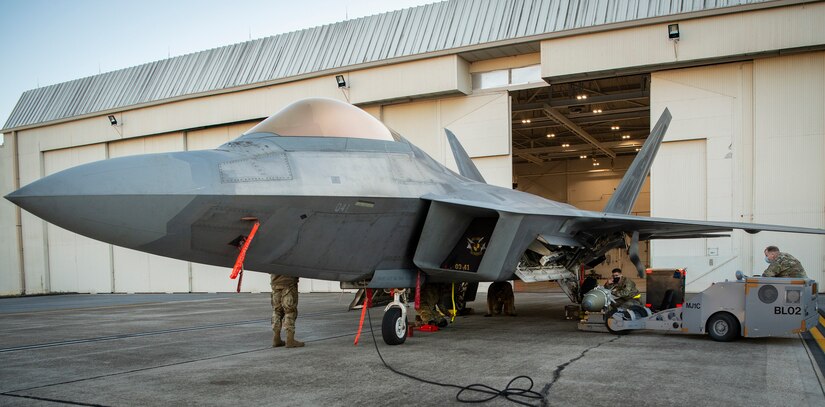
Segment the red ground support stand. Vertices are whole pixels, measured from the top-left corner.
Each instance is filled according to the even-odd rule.
[[[435,325],[431,324],[427,324],[421,326],[417,328],[419,331],[426,332],[436,332],[440,329]]]

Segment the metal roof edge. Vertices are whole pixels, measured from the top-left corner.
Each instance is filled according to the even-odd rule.
[[[1,134],[54,125],[77,120],[185,100],[218,95],[265,87],[341,73],[450,55],[458,55],[483,49],[523,44],[578,35],[659,24],[664,22],[688,19],[708,17],[821,2],[825,0],[772,0],[770,1],[702,10],[599,25],[558,31],[536,35],[482,43],[362,63],[344,66],[318,71],[233,87],[188,94],[131,105],[47,121],[0,129]],[[204,50],[191,53],[187,55],[210,51]],[[225,46],[210,48],[216,49],[234,45],[230,44]],[[121,68],[121,70],[129,69],[134,67]],[[83,77],[69,82],[87,78]],[[35,89],[29,89],[24,94]]]

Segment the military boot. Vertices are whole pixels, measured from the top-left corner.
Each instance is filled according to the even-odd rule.
[[[285,343],[281,338],[281,326],[279,325],[275,325],[277,326],[273,326],[273,332],[274,334],[273,338],[272,347],[280,347],[285,345]]]
[[[294,331],[288,331],[287,333],[286,346],[288,348],[293,348],[306,346],[303,342],[295,340],[294,337]]]

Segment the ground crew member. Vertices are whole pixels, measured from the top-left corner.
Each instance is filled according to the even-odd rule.
[[[274,335],[272,345],[274,347],[286,346],[288,348],[303,347],[305,343],[295,340],[295,323],[297,316],[298,290],[298,278],[289,276],[277,275],[272,274],[271,277],[271,289],[272,287],[271,302],[273,310],[271,323]],[[287,335],[286,342],[282,341],[280,333],[282,328],[286,330]]]
[[[598,286],[598,280],[602,277],[593,269],[591,269],[588,275],[584,279],[580,287],[579,298],[580,302],[582,300],[584,295],[590,291]]]
[[[449,323],[445,315],[439,309],[439,305],[442,289],[442,284],[429,283],[421,285],[420,303],[417,312],[416,325],[419,326],[430,324],[436,325],[439,327],[446,327]]]
[[[636,299],[639,295],[639,293],[634,282],[630,279],[623,276],[621,268],[614,268],[612,271],[612,280],[609,280],[604,286],[605,288],[610,289],[616,301],[615,306],[616,308],[621,307],[627,308],[633,305],[641,305]]]
[[[804,278],[808,278],[800,262],[790,254],[780,252],[778,246],[767,246],[764,252],[765,256],[765,260],[769,265],[762,275],[764,277],[781,277]]]

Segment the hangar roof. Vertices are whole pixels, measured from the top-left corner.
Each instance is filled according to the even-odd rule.
[[[397,61],[456,53],[470,61],[538,51],[537,41],[549,35],[617,23],[639,21],[652,18],[760,3],[776,2],[776,0],[582,0],[453,0],[394,11],[244,42],[171,58],[31,90],[24,92],[4,126],[3,132],[133,107],[158,104],[166,101],[277,83],[304,76],[326,74],[385,61]]]

